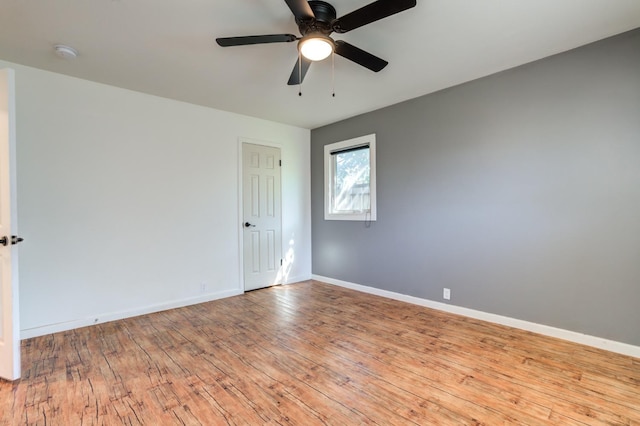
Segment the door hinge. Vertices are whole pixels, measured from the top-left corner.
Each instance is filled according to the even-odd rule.
[[[283,263],[283,259],[280,260],[280,264],[282,267]]]
[[[281,168],[282,164],[282,160],[279,160],[279,165]]]

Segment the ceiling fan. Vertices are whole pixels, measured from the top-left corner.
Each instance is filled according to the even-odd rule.
[[[288,81],[288,85],[296,85],[302,82],[312,62],[322,60],[334,53],[358,64],[375,72],[382,70],[388,62],[342,40],[333,40],[330,36],[331,32],[345,33],[378,20],[382,19],[416,6],[416,0],[381,0],[375,1],[340,18],[336,18],[336,10],[332,5],[324,1],[314,0],[284,0],[294,16],[302,37],[291,34],[275,34],[217,38],[216,42],[222,47],[298,41],[299,58],[295,65]]]

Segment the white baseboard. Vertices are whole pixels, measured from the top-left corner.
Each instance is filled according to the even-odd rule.
[[[30,328],[21,330],[21,339],[25,339],[78,328],[147,314],[211,301],[242,294],[244,290],[234,289],[214,293],[210,293],[191,298],[183,299],[136,309],[111,313],[106,313],[80,319]]]
[[[347,288],[392,299],[410,303],[434,309],[461,315],[498,324],[512,327],[593,347],[630,356],[640,358],[640,347],[624,343],[540,324],[499,315],[429,300],[353,283],[313,274],[312,279],[330,284]]]

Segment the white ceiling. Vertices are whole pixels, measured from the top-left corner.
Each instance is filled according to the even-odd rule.
[[[215,37],[281,33],[299,34],[291,12],[282,0],[0,0],[0,59],[160,96],[307,128],[313,128],[471,80],[560,52],[640,26],[640,0],[419,0],[415,8],[344,34],[334,34],[334,39],[343,39],[388,61],[389,66],[377,74],[337,56],[335,60],[335,82],[336,98],[332,97],[331,60],[313,64],[302,86],[303,97],[298,97],[298,87],[286,84],[297,57],[296,43],[288,43],[221,48],[214,42]],[[340,16],[366,5],[371,0],[330,0]],[[54,54],[53,44],[69,44],[80,52],[75,61],[63,61]]]

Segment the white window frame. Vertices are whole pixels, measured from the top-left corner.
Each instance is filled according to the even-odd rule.
[[[329,144],[324,146],[324,173],[325,181],[324,186],[325,204],[325,212],[324,216],[325,220],[366,221],[376,221],[376,137],[375,133],[348,140]],[[334,176],[332,152],[344,150],[351,148],[355,148],[369,144],[370,178],[370,210],[365,212],[341,213],[333,213],[333,204],[332,183]]]

